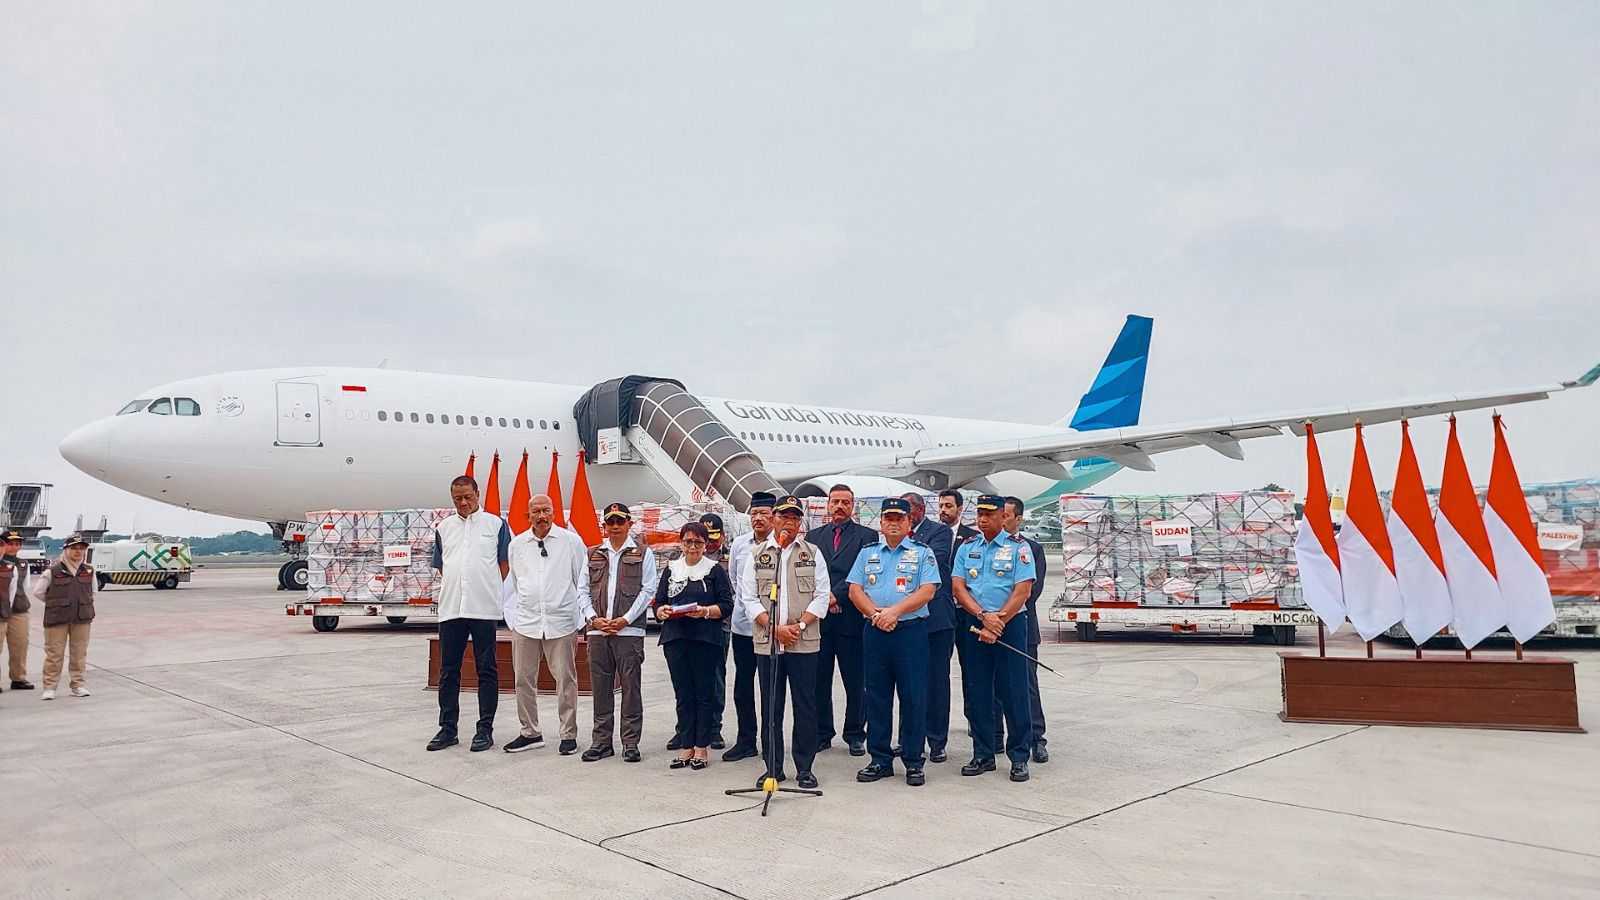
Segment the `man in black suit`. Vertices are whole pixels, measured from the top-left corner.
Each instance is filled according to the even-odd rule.
[[[848,598],[849,574],[861,550],[878,542],[878,533],[854,521],[855,500],[852,488],[842,484],[831,487],[828,496],[828,522],[810,531],[805,539],[819,549],[828,567],[832,597],[827,616],[821,622],[821,640],[817,663],[817,698],[818,752],[828,749],[835,734],[833,710],[833,673],[836,660],[845,691],[846,700],[842,735],[852,756],[865,756],[866,750],[864,657],[862,641],[865,619]]]
[[[1043,591],[1046,574],[1046,557],[1041,544],[1020,531],[1025,509],[1023,501],[1016,497],[1005,497],[1004,529],[1029,544],[1037,572],[1026,606],[1028,621],[1028,653],[1037,659],[1042,641],[1042,628],[1036,605]],[[1040,696],[1037,664],[1029,663],[1029,691],[1032,710],[1031,719],[1033,729],[1031,743],[1032,758],[1035,763],[1045,764],[1049,759],[1045,734],[1045,720]]]
[[[952,560],[955,548],[979,533],[976,529],[961,523],[965,498],[958,490],[948,489],[940,492],[938,502],[939,523],[952,534]],[[968,686],[966,644],[961,638],[974,623],[972,617],[956,605],[952,613],[952,641],[960,662],[963,691],[964,718],[969,722],[973,719],[971,710],[972,692]],[[942,709],[930,699],[927,728],[931,760],[931,747],[937,741],[941,751],[948,736],[949,714],[949,702],[945,703]],[[936,652],[930,654],[930,660],[942,659],[947,683],[950,652],[950,648],[946,648],[941,658]],[[945,584],[948,590],[950,571],[946,570]],[[955,604],[947,589],[947,596]]]
[[[933,763],[943,763],[946,759],[950,702],[950,661],[955,641],[955,616],[957,612],[951,592],[951,577],[953,534],[951,529],[927,518],[924,498],[920,494],[908,493],[903,496],[911,505],[912,539],[929,546],[934,551],[941,580],[938,590],[929,605],[929,650],[927,720],[927,760]]]

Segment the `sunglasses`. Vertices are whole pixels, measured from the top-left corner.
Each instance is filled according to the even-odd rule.
[[[541,539],[535,539],[542,556],[548,558],[549,554],[545,545],[545,541]]]

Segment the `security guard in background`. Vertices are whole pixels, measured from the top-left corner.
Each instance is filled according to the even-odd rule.
[[[1005,751],[1012,764],[1009,778],[1016,782],[1027,781],[1032,730],[1027,661],[1014,651],[1027,647],[1028,629],[1025,607],[1036,573],[1031,549],[1003,531],[1003,497],[985,494],[976,499],[978,534],[957,548],[953,565],[953,594],[958,605],[977,620],[980,634],[964,634],[971,671],[968,687],[973,693],[969,722],[974,746],[974,757],[961,771],[965,777],[995,770],[995,737],[994,705],[985,701],[993,694],[1000,698],[1007,736]],[[1010,648],[997,646],[1001,641]]]
[[[856,774],[858,782],[872,782],[894,775],[891,741],[894,696],[898,694],[900,705],[899,745],[902,749],[907,785],[920,786],[926,782],[923,771],[928,687],[928,606],[941,583],[938,562],[932,548],[907,537],[911,508],[907,499],[896,497],[882,500],[880,518],[881,542],[861,549],[849,575],[849,600],[867,621],[863,637],[867,746],[873,760]]]

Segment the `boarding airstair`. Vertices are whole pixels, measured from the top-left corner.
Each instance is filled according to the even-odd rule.
[[[781,495],[785,490],[766,472],[759,457],[678,380],[633,375],[600,383],[584,394],[573,407],[579,435],[588,459],[595,465],[633,465],[647,467],[679,503],[719,498],[741,511],[747,511],[752,494],[761,490]]]

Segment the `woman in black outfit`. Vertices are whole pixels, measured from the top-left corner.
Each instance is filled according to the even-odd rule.
[[[684,748],[669,768],[705,769],[708,764],[709,748],[717,729],[717,701],[716,680],[723,636],[720,620],[730,616],[733,608],[733,590],[727,570],[704,554],[709,538],[705,526],[693,521],[679,530],[683,556],[670,562],[663,570],[652,602],[661,625],[660,636],[676,698],[676,743]]]

